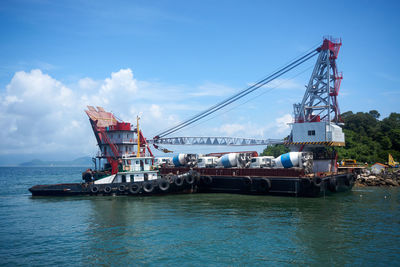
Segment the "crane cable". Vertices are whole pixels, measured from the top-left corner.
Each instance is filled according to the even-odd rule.
[[[258,82],[245,89],[234,95],[224,100],[219,103],[214,105],[206,110],[197,114],[189,119],[169,129],[158,134],[154,139],[160,138],[173,133],[201,119],[219,110],[237,100],[243,97],[265,85],[275,79],[281,76],[294,68],[307,61],[319,53],[316,49],[310,52],[282,68]]]

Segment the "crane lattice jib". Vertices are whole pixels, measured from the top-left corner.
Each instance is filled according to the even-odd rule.
[[[157,144],[170,145],[196,145],[217,146],[267,146],[275,144],[280,144],[284,143],[284,140],[278,139],[256,139],[244,138],[222,137],[171,137],[169,138],[157,138],[152,140],[148,140],[148,142],[157,145]]]
[[[325,37],[323,43],[316,51],[319,51],[319,55],[305,93],[302,102],[294,105],[295,122],[301,122],[332,121],[336,123],[340,122],[340,112],[337,98],[342,78],[343,78],[342,73],[338,73],[336,62],[340,48],[342,44],[341,39],[334,39],[330,37]]]

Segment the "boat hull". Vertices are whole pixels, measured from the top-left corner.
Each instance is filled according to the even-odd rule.
[[[336,174],[328,176],[319,176],[309,177],[305,176],[302,170],[278,169],[226,169],[222,168],[218,169],[213,168],[207,169],[201,169],[199,168],[194,170],[200,174],[200,179],[197,191],[202,192],[229,193],[264,195],[279,195],[303,197],[317,197],[340,192],[349,191],[353,187],[355,179],[355,175],[351,173]],[[185,168],[163,168],[160,173],[176,174],[187,171]]]
[[[45,185],[38,185],[34,186],[29,189],[33,196],[108,196],[113,195],[138,196],[161,195],[169,194],[188,193],[194,192],[195,188],[195,184],[188,184],[184,182],[178,185],[174,183],[168,183],[168,185],[163,181],[155,180],[155,181],[128,183],[116,183],[104,184],[82,183],[61,184]]]

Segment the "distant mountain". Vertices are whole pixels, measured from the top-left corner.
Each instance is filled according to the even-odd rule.
[[[92,166],[93,164],[91,157],[81,157],[70,161],[44,161],[37,159],[32,160],[27,162],[20,163],[19,166],[28,167],[33,167],[40,166],[44,167],[51,166],[55,167],[60,166]]]

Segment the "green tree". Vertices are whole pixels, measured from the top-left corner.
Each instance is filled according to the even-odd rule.
[[[280,144],[278,144],[276,145],[268,146],[263,152],[261,155],[262,156],[271,156],[278,157],[278,156],[289,152],[290,151],[288,147],[284,145]]]

